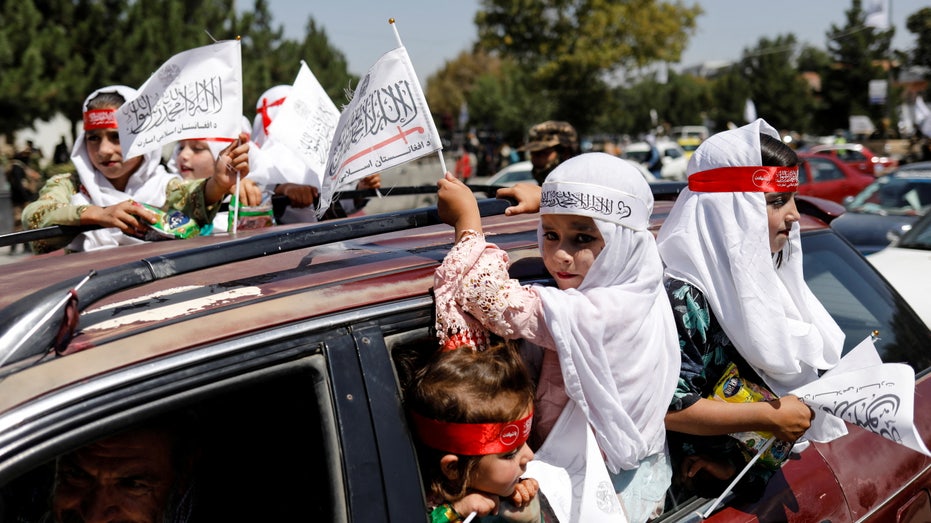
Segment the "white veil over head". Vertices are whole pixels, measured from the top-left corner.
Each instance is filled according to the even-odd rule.
[[[179,176],[169,174],[161,164],[161,150],[154,150],[142,155],[142,163],[130,177],[124,190],[117,190],[107,178],[94,167],[87,150],[83,125],[74,142],[71,158],[81,182],[82,189],[72,197],[72,205],[90,204],[101,206],[109,206],[130,199],[161,207],[166,202],[166,187],[170,180]],[[68,247],[73,250],[83,251],[134,243],[141,243],[139,239],[124,235],[116,227],[85,232],[75,238]],[[101,88],[90,94],[83,103],[83,112],[87,112],[89,103],[102,93],[115,93],[127,100],[134,98],[138,91],[126,86],[115,85]]]
[[[776,394],[781,395],[818,378],[818,370],[829,369],[838,363],[843,348],[844,334],[809,288],[803,278],[801,242],[798,222],[793,225],[780,268],[775,266],[770,248],[767,204],[763,192],[696,192],[684,189],[658,234],[658,245],[668,276],[685,281],[699,289],[709,302],[712,311],[736,349]],[[689,160],[688,175],[721,167],[762,165],[760,133],[779,138],[777,131],[761,118],[749,124],[713,135],[701,144]],[[812,439],[818,439],[818,430],[810,431]]]
[[[579,288],[566,290],[536,286],[542,298],[546,323],[555,341],[568,397],[580,407],[593,428],[599,445],[611,470],[634,469],[643,458],[662,451],[665,443],[664,417],[678,379],[680,360],[678,341],[671,308],[662,283],[662,267],[653,235],[646,227],[653,204],[652,191],[639,170],[623,159],[603,153],[585,153],[563,162],[549,174],[543,186],[544,200],[540,213],[570,214],[592,216],[606,243]],[[586,197],[599,195],[610,201],[585,205]],[[595,217],[604,209],[611,209],[602,218]]]

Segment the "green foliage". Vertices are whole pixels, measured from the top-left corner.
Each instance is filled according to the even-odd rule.
[[[917,66],[921,66],[931,68],[931,7],[925,7],[907,17],[906,26],[911,33],[915,34],[916,40],[916,45],[910,56],[910,63]]]
[[[886,106],[869,104],[868,90],[870,80],[889,78],[887,72],[881,67],[882,63],[890,58],[889,51],[894,30],[880,31],[872,27],[865,26],[865,16],[860,0],[852,0],[851,8],[845,11],[846,23],[842,28],[833,24],[827,34],[828,41],[827,48],[832,64],[822,76],[822,91],[825,103],[822,110],[816,115],[816,119],[821,125],[822,131],[848,127],[850,115],[869,115],[874,122],[880,122],[887,114]]]
[[[696,18],[702,12],[699,6],[687,7],[680,3],[655,0],[483,0],[475,19],[481,48],[513,59],[531,76],[535,89],[556,103],[553,117],[570,121],[582,132],[589,131],[601,110],[592,101],[604,100],[610,90],[604,80],[605,75],[624,67],[642,66],[657,61],[677,62],[690,32],[694,31]]]

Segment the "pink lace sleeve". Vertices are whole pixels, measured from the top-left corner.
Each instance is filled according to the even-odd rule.
[[[530,287],[521,286],[518,281],[508,277],[508,254],[496,246],[485,242],[484,236],[474,231],[467,231],[447,255],[435,275],[435,294],[437,306],[437,331],[442,339],[475,328],[483,327],[507,339],[523,338],[543,347],[554,348],[552,339],[543,322],[542,303],[539,294]],[[461,308],[468,315],[458,314],[456,309]],[[469,324],[476,320],[480,325]]]

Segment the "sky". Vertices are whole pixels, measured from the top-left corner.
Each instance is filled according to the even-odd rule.
[[[463,51],[468,51],[477,37],[473,16],[481,3],[477,0],[348,0],[332,1],[268,0],[273,21],[283,27],[288,38],[301,40],[310,15],[324,29],[332,45],[346,56],[350,72],[362,76],[382,54],[396,47],[396,38],[387,20],[394,17],[400,38],[407,49],[421,82]],[[686,67],[709,61],[732,60],[739,58],[743,49],[755,47],[761,37],[773,38],[792,32],[801,43],[824,49],[825,35],[832,25],[845,26],[845,12],[852,3],[848,0],[707,0],[699,3],[706,13],[697,18],[697,30],[690,39],[679,66]],[[914,45],[914,37],[905,27],[905,18],[927,5],[927,0],[889,0],[891,4],[891,20],[896,29],[893,47],[906,50]],[[251,0],[240,0],[242,6],[251,6]],[[688,5],[695,4],[694,0],[681,0]],[[863,0],[865,6],[872,0]]]

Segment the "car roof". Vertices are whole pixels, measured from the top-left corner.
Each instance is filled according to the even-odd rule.
[[[846,149],[859,150],[865,150],[870,151],[864,145],[856,143],[844,143],[840,144],[820,144],[812,146],[808,151],[811,152],[816,152],[834,150],[842,150]]]
[[[453,229],[440,222],[434,207],[260,230],[182,240],[155,242],[85,253],[37,255],[27,262],[6,265],[0,277],[0,342],[0,381],[15,374],[20,368],[57,361],[59,356],[81,351],[109,348],[106,365],[114,368],[139,362],[123,358],[155,357],[242,336],[289,323],[343,313],[400,300],[429,297],[434,272],[453,244]],[[503,217],[503,209],[512,203],[505,200],[479,200],[485,233],[515,261],[539,257],[536,234],[537,214]],[[826,200],[799,198],[803,230],[824,229],[840,207]],[[79,317],[73,335],[52,351],[65,323],[65,305],[75,287]],[[655,234],[674,203],[657,196],[650,228]],[[129,344],[146,348],[132,356],[118,348]],[[541,262],[528,277],[548,278]],[[9,394],[0,401],[0,410],[18,401]],[[78,372],[66,379],[81,379]],[[112,350],[124,355],[114,358]]]

